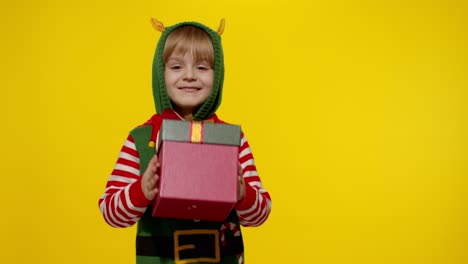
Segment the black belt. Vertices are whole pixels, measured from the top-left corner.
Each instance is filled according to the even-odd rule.
[[[219,239],[219,234],[217,230],[180,230],[175,232],[173,237],[152,236],[152,237],[137,236],[136,241],[136,255],[143,256],[155,256],[167,258],[183,260],[190,259],[216,259],[222,256],[234,256],[243,252],[243,242],[241,236],[227,236],[225,245],[222,245]]]

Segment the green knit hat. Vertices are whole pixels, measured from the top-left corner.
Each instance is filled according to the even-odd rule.
[[[223,19],[217,32],[198,22],[184,22],[168,27],[166,27],[160,22],[155,19],[151,19],[154,28],[162,33],[159,39],[154,56],[152,72],[152,83],[154,100],[157,113],[160,114],[167,108],[173,109],[173,106],[168,96],[165,84],[164,75],[164,68],[163,53],[166,40],[169,34],[177,28],[184,26],[195,26],[205,31],[210,37],[213,43],[214,57],[214,77],[213,88],[210,95],[204,103],[198,107],[193,115],[193,120],[203,120],[215,113],[221,102],[223,82],[224,78],[224,61],[220,35],[224,32],[224,21]]]

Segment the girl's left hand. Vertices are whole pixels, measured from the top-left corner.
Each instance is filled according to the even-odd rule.
[[[238,201],[242,200],[244,198],[245,194],[245,182],[243,176],[243,171],[241,165],[239,165],[238,176]]]

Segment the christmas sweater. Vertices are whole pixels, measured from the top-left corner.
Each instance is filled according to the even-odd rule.
[[[225,264],[244,263],[244,251],[241,230],[240,226],[258,226],[266,220],[271,210],[271,199],[268,193],[264,188],[258,175],[251,150],[243,133],[239,150],[239,160],[246,189],[244,198],[238,202],[226,220],[222,223],[201,221],[154,218],[151,214],[151,202],[144,196],[141,186],[141,178],[155,150],[147,145],[152,140],[158,132],[163,119],[183,120],[180,116],[171,109],[166,109],[161,115],[157,114],[145,123],[132,131],[126,140],[120,152],[114,168],[107,182],[105,192],[99,200],[99,207],[106,222],[113,227],[128,227],[137,224],[136,248],[137,264],[182,263],[221,263]],[[224,123],[215,114],[208,118],[216,123]]]

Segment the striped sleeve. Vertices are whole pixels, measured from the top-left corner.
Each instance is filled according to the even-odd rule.
[[[245,197],[237,204],[235,208],[241,224],[244,226],[258,226],[265,222],[269,215],[271,210],[271,199],[269,193],[264,188],[262,184],[255,165],[253,155],[244,134],[242,134],[241,145],[239,149],[239,161],[241,165],[246,188]]]
[[[141,218],[150,202],[145,197],[141,188],[140,169],[140,163],[139,156],[133,138],[129,135],[124,144],[120,152],[114,168],[108,179],[104,193],[99,200],[99,204],[100,210],[106,222],[113,227],[128,227],[133,225]]]

